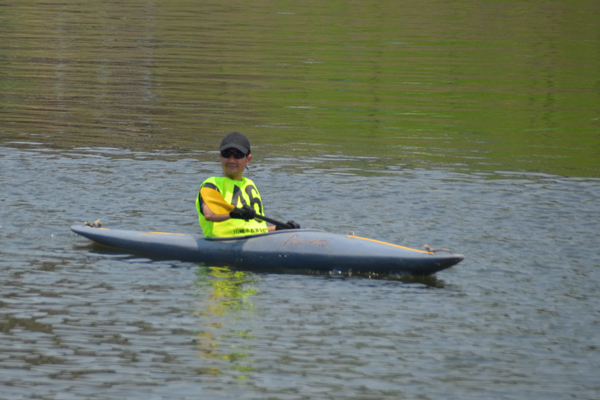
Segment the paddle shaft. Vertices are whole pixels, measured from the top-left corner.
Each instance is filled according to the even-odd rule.
[[[258,214],[254,217],[257,219],[263,220],[270,223],[282,228],[290,228],[290,226],[286,223],[281,222],[265,216],[259,215]]]

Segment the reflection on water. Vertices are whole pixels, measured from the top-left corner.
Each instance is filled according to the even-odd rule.
[[[233,271],[227,267],[203,267],[198,268],[196,273],[198,277],[197,286],[201,289],[205,289],[209,288],[213,291],[210,297],[210,305],[203,307],[207,313],[214,315],[223,315],[230,310],[236,310],[236,311],[253,309],[248,298],[256,293],[254,288],[246,286],[256,281],[252,274],[241,271]],[[209,275],[213,279],[208,279]]]
[[[253,285],[256,281],[256,276],[251,273],[239,271],[233,271],[227,267],[212,267],[200,266],[195,272],[197,278],[195,282],[202,296],[203,300],[197,303],[198,311],[194,314],[209,322],[205,326],[213,329],[201,331],[197,334],[198,346],[202,358],[208,360],[214,359],[229,361],[227,368],[236,372],[236,379],[246,379],[245,373],[254,372],[254,368],[249,364],[248,351],[254,338],[246,331],[237,331],[223,322],[234,313],[243,313],[237,318],[250,318],[253,307],[250,298],[257,293]],[[237,336],[240,344],[225,349],[220,343],[224,331]],[[196,369],[196,373],[203,374],[219,375],[221,371],[219,366],[210,366],[210,362],[205,366]]]
[[[599,310],[600,298],[599,173],[600,89],[599,3],[595,0],[563,1],[324,1],[100,1],[3,0],[0,6],[0,398],[108,399],[201,398],[221,399],[374,398],[532,399],[597,398],[600,363]],[[439,274],[444,286],[379,279],[335,279],[305,275],[253,274],[207,268],[196,275],[196,264],[162,262],[91,251],[67,226],[100,217],[107,227],[194,233],[200,231],[193,203],[201,177],[215,174],[216,143],[231,129],[250,134],[256,161],[248,174],[260,187],[270,216],[337,233],[352,232],[417,248],[427,243],[456,249],[467,256],[463,264]]]
[[[252,135],[256,155],[266,156],[338,154],[377,157],[384,166],[441,166],[471,170],[519,170],[575,176],[600,176],[599,137],[600,123],[599,38],[600,26],[591,15],[599,15],[597,1],[580,1],[577,7],[565,7],[563,2],[488,1],[484,2],[431,0],[401,4],[391,0],[358,3],[305,1],[284,3],[268,0],[253,5],[237,0],[226,3],[176,0],[148,2],[53,2],[6,0],[0,12],[3,33],[0,51],[0,141],[42,143],[49,147],[68,148],[103,146],[146,151],[176,149],[200,152],[211,150],[225,131],[242,130]]]

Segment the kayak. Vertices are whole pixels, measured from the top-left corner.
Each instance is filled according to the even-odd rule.
[[[431,275],[455,265],[465,258],[461,255],[452,253],[447,250],[417,250],[371,239],[348,235],[333,234],[318,230],[299,229],[295,230],[283,230],[262,234],[238,237],[216,238],[205,238],[199,235],[156,232],[145,232],[126,230],[116,230],[83,226],[71,226],[72,231],[97,243],[126,252],[152,258],[197,262],[207,265],[236,267],[258,271],[307,272],[337,272],[357,274],[372,274]]]

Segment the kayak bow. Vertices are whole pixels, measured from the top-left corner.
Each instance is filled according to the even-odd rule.
[[[453,266],[465,258],[461,255],[443,252],[416,250],[392,244],[350,235],[333,234],[317,230],[284,230],[249,236],[221,238],[206,238],[196,235],[155,232],[145,232],[72,226],[70,230],[97,243],[127,252],[141,255],[145,257],[195,262],[200,262],[206,265],[238,267],[260,271],[313,271],[326,272],[335,271],[361,273],[430,275]]]

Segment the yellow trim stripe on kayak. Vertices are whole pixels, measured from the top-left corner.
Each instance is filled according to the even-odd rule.
[[[434,253],[426,251],[419,250],[406,247],[397,245],[390,243],[385,242],[367,238],[360,237],[352,235],[346,235],[347,237],[364,240],[379,243],[388,245],[404,249],[422,253],[429,254],[434,254]]]

